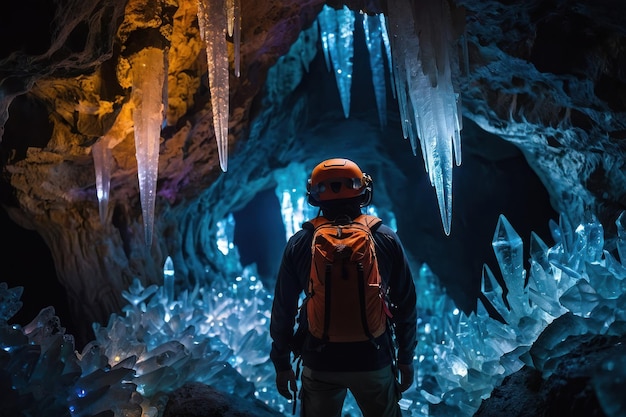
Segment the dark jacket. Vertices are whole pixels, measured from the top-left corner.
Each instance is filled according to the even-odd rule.
[[[273,340],[270,356],[277,372],[291,369],[290,356],[300,297],[306,290],[310,272],[311,258],[311,246],[313,233],[311,229],[304,228],[292,236],[287,243],[279,270],[275,289],[270,326],[270,334]],[[392,319],[396,327],[397,355],[398,363],[412,364],[416,341],[417,312],[416,307],[416,293],[410,269],[400,240],[394,231],[385,225],[381,225],[373,232],[381,277],[388,287],[391,305]],[[389,335],[385,334],[377,339],[378,348],[371,341],[343,343],[323,343],[309,334],[302,350],[303,365],[318,371],[366,371],[380,369],[390,364],[392,360],[389,342]]]

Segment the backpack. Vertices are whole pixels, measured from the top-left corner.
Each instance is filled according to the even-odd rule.
[[[372,230],[376,229],[383,221],[377,217],[363,214],[353,220],[345,217],[332,222],[320,216],[309,221],[314,230],[311,248],[312,257],[310,275],[305,305],[309,331],[313,336],[326,342],[350,342],[371,340],[383,334],[387,327],[387,318],[391,316],[386,300],[385,289],[379,272]]]

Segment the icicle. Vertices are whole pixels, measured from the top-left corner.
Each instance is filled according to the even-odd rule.
[[[95,171],[97,196],[99,204],[99,212],[101,224],[105,225],[108,212],[109,193],[110,189],[111,161],[111,151],[108,145],[110,139],[106,136],[104,136],[92,146],[92,155],[94,162],[94,167]]]
[[[235,16],[234,17],[235,11],[235,4],[234,0],[225,0],[226,2],[226,6],[225,6],[227,18],[227,24],[228,36],[232,37],[234,32]]]
[[[409,22],[396,22],[403,17],[403,13],[411,13],[410,7],[406,4],[402,4],[406,7],[402,10],[398,10],[397,17],[394,16],[391,9],[389,19],[393,36],[391,37],[392,65],[393,71],[395,75],[394,82],[400,112],[401,124],[404,138],[409,139],[414,155],[417,155],[417,135],[415,121],[413,120],[416,116],[408,96],[409,90],[407,83],[409,71],[420,72],[420,63],[416,53],[407,53],[410,51],[419,51],[419,45],[418,40],[415,35],[411,24],[412,20],[408,16],[403,18]],[[423,152],[424,158],[428,157],[427,153]],[[428,170],[428,164],[426,164],[426,170]]]
[[[234,71],[236,77],[240,77],[240,64],[241,58],[240,54],[241,34],[241,7],[240,0],[234,0],[234,29],[233,37],[234,49]]]
[[[201,38],[205,41],[206,47],[209,80],[215,137],[217,142],[220,165],[223,172],[227,172],[228,150],[229,89],[229,67],[227,41],[226,39],[228,24],[227,14],[223,0],[198,0],[198,19]]]
[[[136,54],[131,62],[133,79],[131,97],[134,107],[133,115],[136,156],[138,167],[138,174],[146,245],[151,245],[152,239],[157,176],[161,125],[164,119],[164,94],[166,87],[165,55],[163,50],[155,48],[148,48]]]
[[[240,47],[241,25],[241,9],[240,0],[226,0],[226,7],[228,31],[228,35],[233,39],[234,49],[234,71],[236,76],[240,77]]]
[[[380,126],[382,128],[387,125],[386,108],[386,82],[382,50],[382,44],[381,40],[382,36],[381,21],[379,17],[363,14],[363,25],[372,75],[372,81],[376,100]]]
[[[391,45],[387,28],[386,18],[384,14],[379,14],[378,16],[380,21],[381,35],[386,54],[387,60],[390,76],[390,81],[392,86],[391,90],[394,98],[396,98],[396,90],[394,86],[395,83],[394,78],[393,63],[391,51]]]
[[[337,84],[345,117],[348,118],[350,109],[350,99],[352,76],[354,47],[353,46],[354,25],[355,19],[354,12],[345,6],[341,10],[336,10],[328,6],[324,6],[318,18],[322,34],[322,41],[327,43],[326,49],[329,53]]]
[[[330,42],[329,38],[332,37],[334,42],[335,35],[334,31],[335,29],[335,25],[331,23],[334,17],[334,9],[324,6],[319,14],[317,19],[322,47],[323,54],[325,61],[327,70],[330,71],[331,69],[331,61],[329,53],[330,47]]]
[[[461,145],[460,141],[461,117],[459,96],[454,90],[452,80],[452,68],[450,56],[453,50],[452,27],[450,12],[442,2],[435,0],[412,2],[405,0],[390,0],[388,5],[390,30],[393,34],[391,46],[395,85],[400,107],[403,134],[410,139],[414,154],[417,147],[416,140],[420,141],[423,158],[431,182],[436,192],[445,235],[449,235],[450,231],[452,207],[452,168],[455,160],[457,166],[461,163]]]

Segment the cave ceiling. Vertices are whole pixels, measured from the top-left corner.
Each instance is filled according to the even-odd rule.
[[[304,71],[299,61],[283,77],[301,82],[266,85],[270,68],[287,53],[302,31],[311,27],[324,4],[372,13],[386,13],[389,6],[385,1],[241,0],[240,76],[230,76],[229,161],[227,172],[221,172],[214,134],[205,47],[198,28],[196,1],[186,0],[27,0],[2,4],[0,19],[0,110],[1,204],[14,222],[41,235],[53,256],[57,277],[66,290],[73,316],[80,318],[84,336],[94,320],[103,323],[124,304],[120,295],[137,276],[146,284],[159,283],[164,258],[172,255],[182,280],[190,285],[202,279],[197,271],[216,272],[212,242],[216,222],[230,212],[243,208],[257,191],[274,187],[273,172],[298,161],[309,167],[325,157],[344,152],[370,168],[380,177],[378,194],[393,207],[415,207],[413,215],[426,217],[436,203],[431,190],[416,202],[404,194],[424,165],[401,137],[396,107],[389,110],[389,126],[381,132],[374,106],[360,96],[368,93],[363,88],[354,96],[351,117],[347,120],[337,110],[336,88],[318,59],[308,57],[311,67]],[[530,1],[461,0],[449,2],[459,30],[458,86],[464,119],[463,152],[492,165],[507,161],[513,149],[521,154],[544,188],[552,209],[576,222],[592,211],[602,222],[609,238],[615,236],[615,220],[626,205],[626,172],[624,164],[626,125],[626,13],[620,1]],[[133,136],[130,61],[148,47],[168,51],[167,110],[160,142],[154,244],[145,245]],[[92,147],[107,135],[112,159],[110,201],[104,223],[99,218]],[[482,195],[481,185],[456,175],[454,185],[486,206],[498,198],[512,202],[516,199],[513,181],[496,196]],[[409,234],[442,234],[437,213],[427,228],[400,216],[398,222]],[[452,235],[473,219],[460,212],[453,214]],[[423,253],[445,250],[433,243],[423,247]],[[514,203],[533,211],[532,200]],[[407,237],[409,250],[421,244]],[[230,44],[229,55],[233,63],[235,50]],[[502,146],[502,138],[514,147]]]

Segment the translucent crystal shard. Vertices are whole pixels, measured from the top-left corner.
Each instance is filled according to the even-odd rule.
[[[198,0],[198,19],[201,38],[205,41],[207,57],[209,85],[211,93],[211,99],[214,129],[218,150],[220,165],[223,172],[227,172],[228,151],[229,90],[229,67],[227,39],[228,20],[224,0]],[[233,18],[235,13],[233,7]]]
[[[23,327],[24,334],[28,336],[30,341],[42,345],[46,345],[46,341],[49,336],[57,334],[64,334],[66,329],[61,326],[60,320],[56,315],[54,308],[55,307],[49,306],[41,310],[35,319],[34,319],[28,324]]]
[[[146,290],[138,279],[136,277],[127,291],[122,291],[122,296],[132,304],[130,305],[136,306],[143,302],[153,294],[157,291],[157,287],[154,285],[149,286]]]
[[[165,56],[163,50],[156,48],[146,48],[135,55],[131,60],[133,81],[132,86],[131,99],[134,105],[133,115],[136,156],[138,167],[138,174],[146,245],[151,245],[152,241],[158,167],[161,128],[164,118],[164,99],[166,88]]]
[[[104,136],[92,146],[92,156],[94,160],[94,165],[96,180],[96,188],[99,205],[99,213],[101,222],[104,226],[106,222],[109,198],[111,167],[111,151],[108,145],[109,139],[105,136]]]
[[[603,298],[609,300],[617,299],[622,293],[622,287],[624,283],[623,281],[626,276],[623,270],[617,274],[615,274],[616,271],[603,266],[599,264],[588,264],[586,267],[586,271],[589,278],[589,283],[598,293]]]
[[[372,73],[372,79],[381,129],[387,124],[386,107],[386,82],[382,39],[383,39],[382,31],[386,31],[385,26],[381,27],[382,20],[377,16],[372,16],[367,14],[363,14],[363,25],[365,36],[365,40],[369,55],[370,66]]]
[[[568,281],[572,279],[577,279],[583,277],[576,269],[580,263],[578,258],[575,254],[575,246],[574,231],[565,215],[561,213],[558,225],[555,221],[550,220],[549,225],[552,235],[556,243],[553,247],[548,249],[547,256],[550,263],[561,271],[559,279]],[[573,285],[573,282],[569,286]],[[562,282],[560,285],[564,285]]]
[[[335,35],[334,31],[334,25],[331,25],[327,20],[333,17],[332,11],[326,9],[328,8],[324,7],[318,16],[317,22],[319,27],[320,40],[322,45],[322,50],[326,65],[326,68],[329,72],[331,69],[331,62],[329,50],[330,50],[330,42],[329,37],[332,37],[334,42]]]
[[[523,263],[523,241],[510,224],[504,215],[500,215],[492,242],[492,246],[494,250],[508,292],[506,296],[509,306],[513,312],[519,316],[526,315],[530,315],[530,310],[528,302],[528,294],[525,288],[526,284],[525,280],[526,274]]]
[[[481,283],[481,291],[496,310],[503,318],[505,321],[509,322],[510,311],[504,302],[503,295],[503,290],[490,268],[486,265],[483,265],[483,269]]]
[[[545,243],[535,232],[531,232],[530,248],[529,252],[532,261],[536,262],[544,271],[550,270],[550,265],[549,261],[547,257],[548,247]]]
[[[570,288],[561,296],[559,300],[563,306],[573,313],[582,317],[589,317],[594,308],[597,306],[601,299],[594,288],[589,283],[586,279],[581,279],[575,285]]]
[[[622,211],[616,220],[615,223],[617,227],[617,248],[619,257],[622,265],[626,266],[626,211]]]
[[[75,385],[75,390],[67,398],[69,409],[74,416],[82,416],[97,415],[111,409],[112,405],[116,406],[129,403],[135,387],[135,385],[123,382],[129,379],[133,372],[132,369],[119,368],[108,371],[99,369],[88,375],[82,376]],[[140,415],[140,408],[133,414],[122,414],[125,415]]]
[[[241,36],[241,7],[240,0],[234,0],[234,4],[233,21],[234,19],[233,28],[234,57],[234,68],[235,76],[240,77],[240,64],[241,58],[240,54]]]
[[[7,321],[15,315],[21,308],[23,304],[20,299],[22,295],[24,288],[21,286],[14,287],[9,289],[6,282],[0,282],[0,321]]]
[[[558,317],[566,311],[561,305],[558,300],[560,293],[558,285],[558,270],[552,268],[547,258],[548,246],[533,232],[531,232],[530,255],[531,270],[528,287],[530,301],[544,311],[554,318]]]
[[[594,214],[590,213],[585,213],[585,219],[579,226],[574,229],[573,243],[570,247],[570,256],[568,260],[568,266],[576,270],[580,266],[584,266],[585,263],[595,263],[600,262],[603,253],[604,239],[604,233],[602,225],[598,222]]]
[[[388,31],[386,18],[384,14],[379,14],[378,17],[380,21],[381,33],[382,40],[385,51],[390,78],[390,82],[392,86],[392,92],[394,98],[396,98],[396,88],[394,87],[394,76],[393,63],[391,49],[391,45]]]
[[[164,263],[163,272],[164,277],[172,277],[176,274],[175,273],[173,262],[171,257],[169,256],[168,255]],[[173,298],[173,293],[169,296]]]
[[[566,214],[561,213],[559,217],[558,229],[554,230],[558,237],[555,236],[555,241],[559,242],[563,245],[563,249],[568,253],[573,252],[575,242],[574,233],[574,229],[571,224]]]
[[[232,39],[234,46],[234,71],[236,76],[239,77],[240,73],[240,49],[241,27],[241,0],[226,0],[226,9],[228,30],[228,34]]]
[[[322,40],[325,52],[329,55],[333,69],[345,117],[348,118],[350,111],[350,100],[352,80],[353,60],[354,48],[353,41],[355,17],[353,12],[346,5],[341,9],[337,10],[325,5],[320,13],[318,17],[318,21],[322,35]]]

